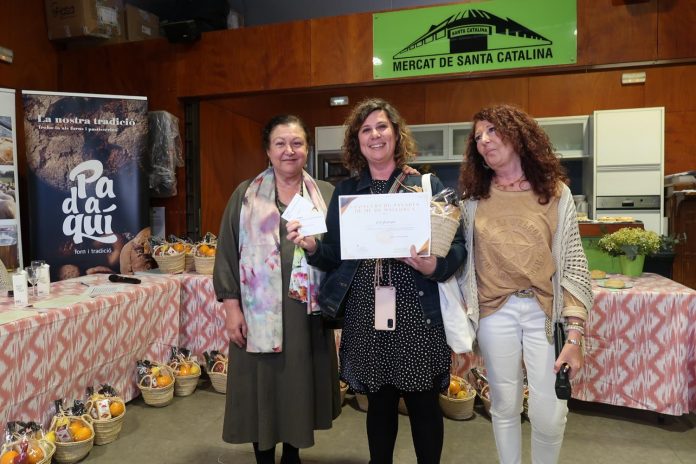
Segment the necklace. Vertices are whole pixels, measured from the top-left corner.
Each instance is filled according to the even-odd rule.
[[[497,189],[506,191],[512,189],[517,185],[520,190],[527,190],[526,188],[522,188],[522,184],[527,181],[523,173],[519,178],[509,183],[500,183],[494,179],[494,184]]]
[[[275,197],[276,205],[282,213],[287,205],[281,201],[278,186],[276,183],[275,188]],[[304,191],[304,187],[303,182],[300,182],[298,194],[303,197]],[[294,198],[294,193],[293,196]]]

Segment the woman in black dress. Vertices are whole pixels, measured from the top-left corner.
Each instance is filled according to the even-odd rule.
[[[340,183],[334,193],[327,212],[327,232],[322,241],[300,235],[297,223],[288,223],[288,238],[307,250],[309,263],[329,272],[320,292],[319,301],[325,314],[333,315],[339,307],[345,314],[340,350],[340,376],[354,391],[367,394],[369,405],[367,416],[367,432],[372,464],[391,463],[398,429],[398,401],[403,396],[408,410],[418,463],[439,463],[443,441],[443,420],[437,397],[448,385],[451,354],[446,342],[439,303],[438,282],[446,280],[462,265],[465,257],[464,242],[459,232],[446,258],[420,257],[412,249],[412,256],[400,259],[341,260],[338,209],[338,195],[378,194],[413,191],[413,186],[420,186],[421,176],[407,176],[403,168],[414,152],[415,145],[409,130],[395,108],[382,99],[369,99],[358,104],[348,118],[343,157],[344,164],[358,175]],[[395,286],[396,321],[394,330],[375,330],[375,287]],[[436,193],[445,188],[437,178],[432,178],[432,191]]]

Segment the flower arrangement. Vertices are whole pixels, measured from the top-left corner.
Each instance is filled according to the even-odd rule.
[[[680,243],[686,241],[686,233],[677,234],[660,235],[660,247],[658,251],[661,253],[675,253],[675,246]]]
[[[613,233],[603,236],[598,243],[598,248],[612,256],[626,255],[629,260],[634,260],[637,255],[649,255],[659,251],[661,242],[660,236],[655,232],[633,227],[626,227],[620,229]]]

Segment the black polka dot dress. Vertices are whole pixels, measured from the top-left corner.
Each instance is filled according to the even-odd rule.
[[[376,392],[383,385],[391,385],[403,391],[426,391],[435,388],[443,391],[449,383],[451,352],[447,344],[443,327],[428,327],[424,319],[413,274],[414,270],[409,266],[394,259],[383,259],[382,264],[382,278],[379,285],[389,285],[389,278],[396,289],[396,325],[394,331],[374,330],[374,284],[376,260],[362,260],[347,296],[344,327],[342,333],[340,351],[340,367],[341,377],[354,390],[361,393]],[[373,193],[387,193],[387,181],[373,180]]]

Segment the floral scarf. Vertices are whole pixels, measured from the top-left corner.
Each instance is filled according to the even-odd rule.
[[[283,291],[282,286],[280,225],[280,214],[276,202],[275,174],[271,167],[260,174],[250,183],[243,200],[240,217],[239,248],[240,265],[241,303],[248,328],[246,350],[250,352],[282,352],[283,331],[282,316]],[[312,306],[316,301],[316,296],[320,275],[303,266],[294,265],[290,282],[298,282],[306,288],[304,301],[308,302],[308,312],[313,311]],[[303,195],[311,201],[326,216],[326,207],[316,182],[303,170]],[[306,262],[302,253],[299,260]],[[295,257],[299,256],[296,248]]]

